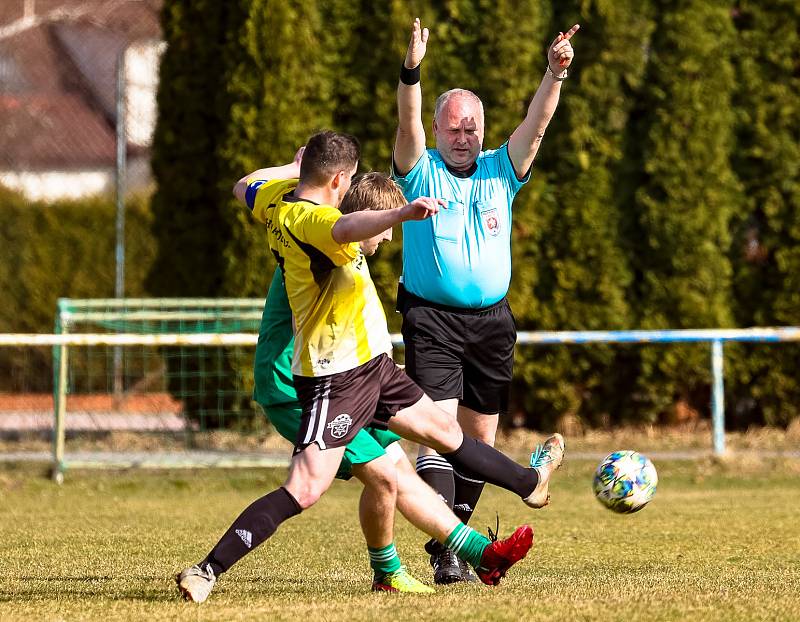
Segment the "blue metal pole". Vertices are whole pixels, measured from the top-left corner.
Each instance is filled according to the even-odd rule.
[[[712,410],[713,434],[714,454],[719,456],[725,454],[725,434],[724,411],[724,385],[723,368],[724,364],[723,349],[723,344],[721,340],[713,340],[711,352],[712,354],[712,375],[713,381],[712,402],[711,406]]]

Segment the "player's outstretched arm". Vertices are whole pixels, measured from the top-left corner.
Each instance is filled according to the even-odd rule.
[[[399,122],[393,156],[397,175],[404,175],[410,171],[425,151],[425,133],[422,121],[422,98],[419,74],[420,66],[426,52],[429,33],[427,28],[422,28],[419,18],[416,18],[412,27],[411,37],[403,65],[397,91],[398,113]]]
[[[237,200],[244,205],[246,205],[246,193],[248,184],[255,180],[260,180],[269,181],[277,179],[294,179],[299,178],[300,172],[300,166],[305,145],[296,152],[294,159],[291,163],[279,166],[265,168],[256,170],[237,181],[233,188],[233,193]]]
[[[515,129],[509,140],[509,154],[518,177],[521,178],[526,175],[532,164],[540,145],[545,132],[558,104],[562,82],[574,57],[574,52],[570,40],[580,27],[576,23],[566,34],[560,33],[548,48],[547,60],[548,64],[543,78],[530,104],[524,121]]]
[[[440,207],[445,205],[444,200],[427,197],[421,197],[402,207],[385,210],[364,210],[346,214],[337,220],[331,231],[334,241],[340,244],[344,244],[366,240],[383,232],[400,223],[411,220],[423,220],[437,213]]]

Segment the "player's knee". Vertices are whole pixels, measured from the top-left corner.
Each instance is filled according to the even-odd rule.
[[[306,481],[298,483],[287,482],[286,487],[289,492],[294,496],[301,508],[305,510],[314,505],[322,496],[330,485],[317,481]]]
[[[394,497],[397,495],[398,485],[396,473],[390,473],[382,472],[370,477],[369,486],[382,496],[390,496]]]
[[[438,411],[429,421],[431,425],[428,431],[430,437],[433,443],[430,446],[440,452],[448,452],[453,451],[458,448],[463,437],[458,421],[439,408]]]
[[[457,421],[451,417],[447,416],[447,424],[443,431],[445,436],[443,440],[446,444],[454,449],[458,447],[463,436],[460,426]]]
[[[301,491],[297,499],[299,505],[305,510],[314,505],[321,497],[324,491],[314,488],[310,488]]]
[[[492,431],[484,430],[474,434],[475,438],[490,446],[494,446],[496,441],[496,433]]]
[[[393,462],[387,455],[380,458],[354,467],[353,472],[362,482],[365,486],[374,490],[380,494],[384,494],[396,495],[398,486],[397,479],[397,472]]]

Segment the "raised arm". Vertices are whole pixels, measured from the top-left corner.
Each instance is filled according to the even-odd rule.
[[[565,78],[574,56],[570,40],[580,27],[576,24],[565,34],[561,32],[548,49],[548,65],[541,82],[529,106],[526,117],[510,136],[508,148],[510,157],[517,175],[520,179],[527,174],[537,153],[545,132],[558,104],[562,82]]]
[[[300,172],[300,166],[305,148],[303,145],[297,152],[292,162],[284,165],[259,169],[241,178],[233,187],[233,193],[237,200],[244,205],[246,205],[246,193],[248,184],[248,180],[253,180],[257,179],[261,180],[270,181],[276,179],[292,179],[299,178]]]
[[[422,98],[419,78],[420,64],[425,55],[429,32],[427,28],[422,29],[419,17],[413,23],[411,38],[403,66],[397,92],[398,112],[399,122],[393,156],[396,174],[403,175],[410,171],[425,151],[425,134],[422,118]]]
[[[337,220],[332,229],[331,233],[334,240],[340,244],[363,241],[377,235],[399,223],[411,220],[423,220],[437,213],[440,206],[444,206],[444,200],[427,197],[421,197],[402,207],[385,210],[363,210],[346,214]]]

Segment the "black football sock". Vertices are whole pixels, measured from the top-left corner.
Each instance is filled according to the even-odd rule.
[[[523,498],[528,497],[533,491],[538,483],[538,473],[534,469],[523,467],[492,447],[465,434],[461,446],[453,452],[442,454],[453,466],[458,472],[471,479],[484,481],[513,492]]]
[[[454,471],[455,491],[453,511],[456,515],[464,524],[468,523],[476,507],[485,485],[485,481],[469,478],[457,471]]]
[[[282,487],[256,500],[241,513],[206,557],[199,565],[203,568],[209,563],[217,576],[226,571],[249,552],[273,535],[281,523],[300,513],[302,509],[296,500],[285,488]]]
[[[438,454],[418,456],[416,463],[416,471],[420,478],[436,491],[448,506],[449,508],[453,509],[454,491],[454,484],[453,467],[446,459]]]
[[[454,483],[453,468],[450,463],[437,453],[418,457],[416,463],[416,471],[420,478],[436,491],[449,508],[453,509],[454,491]],[[425,544],[425,549],[428,554],[434,555],[444,550],[444,546],[433,538]]]

